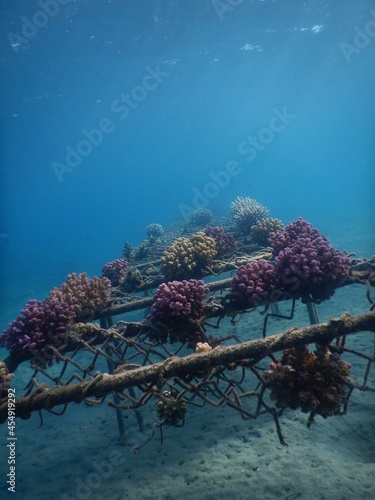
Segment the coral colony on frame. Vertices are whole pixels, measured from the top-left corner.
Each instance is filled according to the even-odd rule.
[[[355,259],[331,246],[327,238],[301,217],[285,226],[281,220],[270,217],[268,209],[254,199],[238,197],[231,205],[232,217],[217,217],[205,208],[193,213],[187,225],[175,223],[168,229],[155,222],[146,227],[146,239],[134,248],[126,241],[122,258],[103,264],[101,277],[90,278],[84,273],[73,273],[44,300],[30,300],[0,336],[0,345],[9,350],[9,355],[0,365],[0,382],[8,388],[19,364],[29,362],[35,372],[28,385],[27,398],[16,399],[16,416],[28,419],[33,411],[52,411],[54,406],[64,403],[64,413],[71,401],[104,403],[109,395],[116,394],[118,399],[107,403],[118,411],[119,427],[123,411],[137,410],[154,401],[155,421],[150,438],[134,449],[137,453],[160,430],[163,443],[163,427],[169,425],[182,427],[189,416],[189,405],[219,407],[225,404],[238,411],[243,418],[257,418],[267,411],[274,418],[280,443],[285,444],[279,421],[284,410],[289,409],[309,413],[308,426],[317,415],[326,418],[347,411],[349,397],[354,388],[369,389],[366,374],[363,384],[350,379],[351,365],[341,357],[346,355],[345,336],[365,330],[375,331],[375,307],[370,288],[375,285],[375,255],[370,259]],[[355,283],[366,284],[366,296],[370,304],[370,313],[353,317],[345,314],[322,325],[313,320],[311,327],[297,328],[270,337],[266,335],[268,317],[285,317],[277,313],[277,302],[288,301],[293,305],[288,320],[293,319],[295,301],[301,300],[313,312],[315,305],[332,297],[336,289]],[[262,339],[237,338],[232,326],[256,309],[264,316]],[[38,378],[58,363],[62,366],[60,376],[50,377],[52,386],[38,383]],[[142,320],[113,322],[115,316],[138,310],[145,310]],[[0,421],[6,420],[6,391],[1,390]],[[98,373],[96,363],[105,357],[111,373]],[[368,355],[367,374],[373,361]],[[69,377],[69,365],[75,375]],[[249,392],[249,384],[254,384],[254,390]]]

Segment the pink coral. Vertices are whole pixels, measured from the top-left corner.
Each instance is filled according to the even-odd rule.
[[[95,277],[91,280],[87,277],[86,273],[82,273],[77,276],[76,273],[68,274],[68,280],[61,285],[59,289],[55,288],[50,292],[50,297],[58,300],[61,302],[66,302],[74,308],[78,320],[93,314],[97,311],[104,308],[109,305],[111,283],[109,279],[105,277],[101,278]]]
[[[167,323],[182,319],[191,318],[195,319],[200,317],[203,312],[204,306],[204,300],[209,290],[202,280],[189,279],[191,280],[175,281],[160,284],[154,297],[154,302],[152,308],[152,315],[162,321]]]
[[[343,283],[348,274],[349,259],[345,257],[337,250],[330,245],[327,238],[321,235],[318,229],[313,228],[309,222],[299,218],[298,220],[288,224],[284,232],[280,231],[271,234],[269,241],[274,249],[277,286],[286,290],[294,291],[298,290],[301,296],[310,294],[314,300],[326,300],[334,293],[336,287]]]
[[[43,301],[30,300],[21,311],[21,313],[0,336],[0,345],[10,350],[12,353],[26,356],[40,354],[50,345],[55,346],[60,343],[61,337],[66,335],[73,326],[75,315],[73,306],[55,299],[47,299]],[[51,364],[51,357],[48,362]]]
[[[274,286],[275,278],[275,270],[273,265],[263,259],[258,261],[253,261],[239,267],[237,272],[232,281],[232,292],[239,294],[249,305],[256,306],[269,299]]]

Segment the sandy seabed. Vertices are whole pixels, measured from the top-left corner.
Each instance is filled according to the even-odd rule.
[[[313,428],[306,428],[306,415],[289,411],[281,419],[283,435],[289,446],[280,446],[272,417],[265,416],[255,421],[244,421],[229,408],[200,410],[182,429],[166,428],[164,446],[161,447],[157,437],[136,456],[132,451],[132,445],[140,443],[145,437],[138,432],[133,414],[127,420],[129,447],[119,446],[114,413],[103,408],[70,407],[70,413],[64,417],[47,416],[41,430],[36,416],[25,422],[17,422],[17,448],[16,497],[31,499],[85,499],[172,499],[187,498],[210,499],[225,498],[246,499],[313,499],[375,499],[375,442],[374,401],[358,393],[351,401],[349,415],[325,419],[317,418]],[[6,487],[3,483],[1,497],[5,498]],[[3,466],[6,459],[3,452],[0,460]]]
[[[226,499],[276,499],[367,500],[375,497],[375,393],[354,391],[346,415],[324,419],[317,417],[311,429],[306,427],[307,415],[297,411],[286,410],[280,420],[282,431],[288,446],[280,445],[272,417],[268,413],[255,420],[242,420],[238,413],[228,407],[189,408],[184,428],[165,427],[164,446],[160,445],[159,433],[136,456],[131,449],[147,439],[156,418],[155,409],[152,403],[142,409],[146,431],[139,432],[134,412],[125,412],[128,446],[120,445],[115,413],[105,405],[91,407],[71,404],[64,415],[60,416],[44,413],[44,425],[40,428],[40,417],[35,413],[28,421],[16,420],[16,498],[28,499],[100,499],[119,500],[123,499],[166,500],[194,498],[207,500]],[[317,307],[320,322],[347,311],[354,315],[368,310],[364,286],[355,285],[336,292],[333,298]],[[262,319],[257,311],[236,325],[234,333],[244,340],[259,337]],[[269,334],[281,332],[293,326],[301,326],[309,324],[305,306],[298,303],[295,316],[292,321],[281,320],[270,322]],[[7,491],[6,476],[8,471],[7,430],[5,424],[1,429],[0,467],[1,474],[0,494],[3,499],[12,494]],[[348,338],[349,347],[371,354],[374,347],[374,335],[363,333]],[[17,396],[21,395],[30,370],[20,366],[15,381]],[[366,363],[356,357],[348,359],[352,364],[352,374],[360,383]],[[375,385],[375,367],[371,368],[369,383]],[[281,311],[287,313],[289,306],[286,302]]]

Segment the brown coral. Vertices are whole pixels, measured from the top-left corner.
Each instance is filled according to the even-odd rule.
[[[121,280],[120,285],[120,290],[127,293],[130,293],[136,290],[143,283],[143,279],[141,274],[139,270],[134,267],[132,267],[128,269],[128,270],[125,277]]]
[[[184,398],[178,399],[174,393],[169,391],[164,391],[160,397],[159,395],[159,400],[156,405],[157,409],[157,413],[159,418],[163,424],[167,425],[178,426],[183,426],[185,421],[185,415],[187,411],[186,403]]]
[[[324,347],[319,348],[317,352],[311,353],[305,345],[302,349],[292,348],[284,351],[282,358],[270,364],[270,370],[264,372],[264,379],[267,387],[271,387],[271,399],[276,401],[276,405],[279,409],[288,407],[294,410],[300,407],[303,412],[311,412],[310,419],[316,414],[320,415],[324,418],[340,413],[341,405],[346,401],[348,377],[350,370],[350,364],[340,359],[338,353],[331,353]]]
[[[87,277],[86,273],[82,273],[77,276],[76,272],[68,275],[68,279],[58,288],[54,288],[50,293],[50,297],[61,302],[66,302],[74,308],[77,319],[93,314],[97,311],[104,308],[109,304],[111,283],[109,279],[105,277],[101,278],[95,277],[91,280]]]
[[[252,226],[250,234],[251,239],[253,243],[266,246],[268,245],[268,238],[270,233],[278,231],[284,231],[284,225],[281,220],[274,218],[263,218]]]

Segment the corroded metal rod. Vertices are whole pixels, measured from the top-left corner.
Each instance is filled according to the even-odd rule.
[[[176,357],[169,358],[163,362],[140,368],[126,370],[126,365],[113,374],[100,374],[89,380],[74,385],[49,387],[39,386],[37,390],[29,396],[17,399],[15,412],[18,417],[29,418],[32,412],[72,402],[81,403],[85,398],[94,397],[101,398],[113,393],[120,392],[127,388],[148,384],[154,384],[160,387],[171,377],[199,376],[202,372],[207,373],[214,367],[235,363],[245,360],[255,363],[272,353],[285,349],[315,342],[322,343],[330,342],[335,338],[356,333],[362,331],[370,331],[375,332],[375,311],[355,316],[351,316],[346,313],[338,319],[332,318],[329,322],[302,328],[293,328],[281,334],[275,335],[262,339],[254,340],[226,347],[219,347],[207,353],[193,354],[182,358]],[[0,407],[0,423],[6,422],[8,408],[6,401]]]

